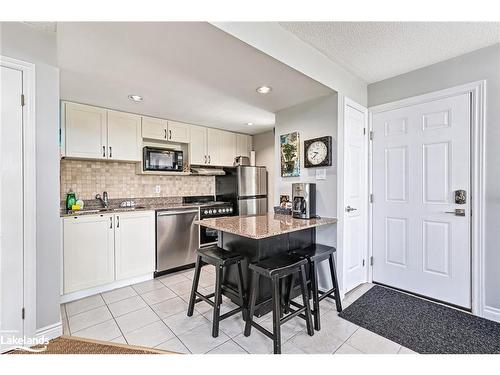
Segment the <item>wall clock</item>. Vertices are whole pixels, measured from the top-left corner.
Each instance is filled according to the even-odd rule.
[[[332,166],[332,136],[325,136],[304,141],[304,166],[307,168],[311,167],[315,167]]]

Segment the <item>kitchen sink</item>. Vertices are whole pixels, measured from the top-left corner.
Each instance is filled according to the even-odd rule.
[[[90,209],[85,209],[71,212],[72,215],[87,214],[94,214],[106,212],[125,211],[133,211],[139,209],[144,209],[147,207],[143,206],[136,206],[132,207],[126,207],[110,208]]]

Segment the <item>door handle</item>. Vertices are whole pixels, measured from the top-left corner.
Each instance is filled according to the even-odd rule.
[[[109,146],[109,156],[111,159],[112,155],[112,148],[113,147]]]
[[[453,214],[456,216],[465,216],[465,209],[458,209],[458,208],[453,211],[447,211],[444,213]]]
[[[351,207],[348,205],[345,210],[347,211],[345,212],[350,212],[358,210],[355,208]]]

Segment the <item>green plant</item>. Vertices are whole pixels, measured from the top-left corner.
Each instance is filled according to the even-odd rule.
[[[285,144],[282,146],[282,150],[285,161],[291,161],[296,155],[296,148],[294,145],[290,144]]]

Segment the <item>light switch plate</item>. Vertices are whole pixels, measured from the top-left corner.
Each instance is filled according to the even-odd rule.
[[[317,169],[316,172],[316,180],[325,180],[326,178],[326,169]]]

